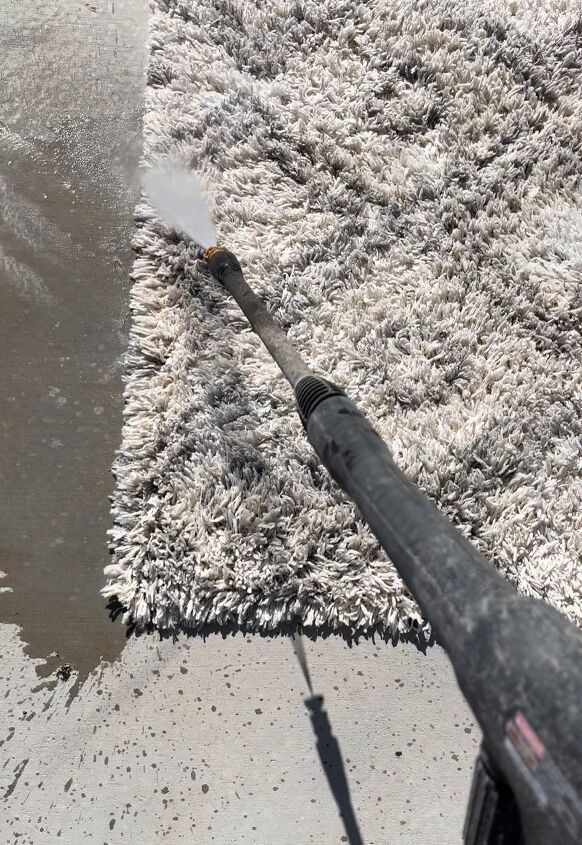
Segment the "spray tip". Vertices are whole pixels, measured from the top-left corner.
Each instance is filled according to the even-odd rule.
[[[224,249],[223,247],[217,246],[210,246],[202,252],[202,257],[204,261],[208,262],[212,255],[216,252]]]

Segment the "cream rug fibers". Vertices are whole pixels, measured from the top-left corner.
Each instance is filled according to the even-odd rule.
[[[386,439],[400,465],[523,594],[543,597],[577,623],[582,620],[581,341],[582,28],[578,3],[511,0],[392,0],[153,0],[145,123],[145,164],[171,159],[196,170],[211,194],[220,241],[236,253],[253,285],[314,367],[345,387]],[[165,627],[234,621],[265,630],[297,618],[306,624],[405,630],[424,623],[411,597],[350,501],[331,483],[305,438],[287,385],[238,310],[198,262],[199,248],[163,225],[144,201],[138,210],[124,437],[114,468],[117,481],[106,595],[119,597],[128,621]]]

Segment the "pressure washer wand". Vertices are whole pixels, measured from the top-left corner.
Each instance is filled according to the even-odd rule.
[[[422,492],[397,468],[386,444],[343,390],[310,370],[263,304],[246,283],[237,257],[227,249],[212,247],[203,254],[211,273],[232,295],[294,389],[299,414],[310,442],[333,478],[354,501],[409,588],[449,656],[460,687],[481,726],[484,744],[475,769],[464,833],[465,845],[551,845],[581,845],[582,835],[582,635],[563,616],[539,600],[520,597]]]
[[[233,297],[268,350],[293,388],[302,378],[313,374],[301,356],[291,343],[285,332],[273,319],[262,301],[245,281],[239,262],[234,254],[219,247],[210,247],[204,253],[204,258],[212,274]]]

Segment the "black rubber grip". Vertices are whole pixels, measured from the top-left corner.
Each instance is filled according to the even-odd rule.
[[[345,396],[345,392],[340,387],[325,379],[315,376],[305,376],[299,380],[295,387],[295,393],[300,417],[305,428],[311,414],[322,401],[333,396]]]

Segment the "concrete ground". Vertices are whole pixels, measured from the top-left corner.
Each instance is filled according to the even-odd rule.
[[[112,457],[121,437],[121,360],[126,342],[132,213],[136,199],[147,16],[146,0],[0,0],[0,178],[1,394],[4,400],[0,446],[0,654],[0,843],[50,843],[193,842],[339,845],[343,843],[459,844],[471,770],[480,737],[441,649],[363,640],[351,646],[335,635],[304,642],[314,691],[325,698],[311,697],[289,639],[236,634],[160,640],[156,635],[128,638],[119,619],[112,621],[98,592],[103,583]]]

